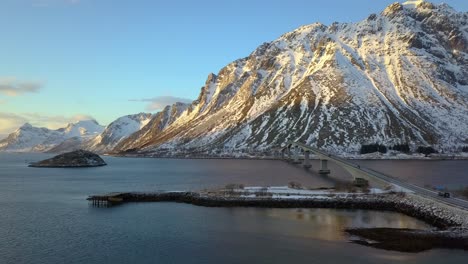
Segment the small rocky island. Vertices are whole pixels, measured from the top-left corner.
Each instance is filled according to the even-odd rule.
[[[103,159],[98,155],[89,151],[81,150],[74,151],[58,155],[52,158],[30,164],[29,167],[35,167],[58,168],[67,168],[90,167],[94,167],[103,166],[107,165]]]

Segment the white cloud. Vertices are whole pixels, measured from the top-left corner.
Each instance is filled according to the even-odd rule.
[[[8,96],[17,96],[26,93],[35,93],[39,92],[42,87],[42,83],[41,82],[33,81],[19,81],[14,77],[0,77],[0,93],[1,93]]]
[[[94,119],[92,116],[79,114],[69,117],[57,115],[57,116],[44,115],[36,113],[24,113],[16,114],[14,113],[0,112],[0,136],[14,132],[17,128],[21,127],[24,123],[29,123],[34,126],[41,127],[46,127],[50,129],[56,129],[64,127],[69,123],[72,123],[83,120],[89,120]]]
[[[143,99],[133,99],[129,101],[140,102],[145,102],[149,103],[146,107],[147,112],[148,111],[155,111],[164,109],[166,106],[171,105],[177,102],[184,103],[190,103],[193,101],[190,99],[185,98],[170,96],[156,96],[158,97]]]

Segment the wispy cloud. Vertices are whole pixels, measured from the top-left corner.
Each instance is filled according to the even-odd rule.
[[[34,126],[41,127],[46,127],[50,129],[57,129],[63,127],[65,127],[68,123],[72,123],[83,120],[95,120],[92,116],[80,114],[72,116],[63,116],[59,115],[53,116],[36,113],[20,113],[20,114],[4,112],[0,112],[0,137],[2,134],[5,135],[11,133],[24,124],[29,123]]]
[[[128,101],[139,102],[144,102],[148,103],[146,107],[147,112],[148,111],[155,111],[164,109],[166,106],[171,105],[177,102],[184,103],[191,103],[192,101],[191,99],[178,97],[170,96],[158,96],[153,98],[137,99],[133,99]]]
[[[0,93],[4,94],[8,96],[16,96],[21,95],[27,93],[36,93],[40,91],[44,85],[40,82],[34,81],[20,81],[18,80],[14,77],[0,77]]]

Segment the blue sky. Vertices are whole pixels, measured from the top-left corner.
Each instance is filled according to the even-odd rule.
[[[270,1],[240,0],[235,1],[187,0],[0,0],[0,30],[2,37],[0,44],[0,135],[10,132],[27,121],[35,125],[57,128],[68,122],[94,117],[102,124],[107,124],[119,116],[146,111],[155,111],[174,97],[192,100],[196,98],[209,73],[216,73],[229,62],[248,55],[261,43],[273,40],[281,35],[302,25],[317,22],[329,24],[335,21],[344,22],[354,22],[364,19],[371,13],[377,13],[396,0],[334,0],[306,0]],[[458,11],[468,11],[468,0],[444,0]]]

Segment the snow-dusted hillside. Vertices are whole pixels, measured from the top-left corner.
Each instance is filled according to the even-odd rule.
[[[24,125],[11,134],[5,139],[0,141],[0,151],[11,152],[42,152],[47,151],[65,141],[71,140],[79,142],[92,138],[100,134],[105,129],[94,120],[86,120],[84,121],[80,121],[68,124],[67,127],[55,130],[51,130],[46,128],[40,128],[34,127],[28,123]]]
[[[259,47],[247,57],[230,63],[217,74],[210,74],[200,94],[199,98],[168,123],[164,121],[169,110],[164,111],[153,118],[144,129],[125,139],[116,147],[115,151],[137,150],[154,151],[163,148],[209,150],[218,148],[241,149],[252,148],[263,149],[282,144],[289,140],[299,141],[329,150],[355,151],[362,144],[376,142],[388,144],[409,142],[416,145],[431,144],[446,150],[468,143],[468,13],[454,10],[446,4],[436,5],[422,1],[412,1],[402,5],[398,3],[392,4],[379,14],[371,14],[366,20],[356,23],[334,23],[328,27],[319,23],[303,26]]]

